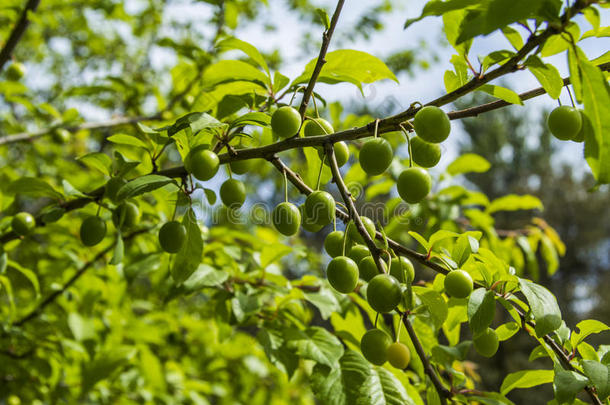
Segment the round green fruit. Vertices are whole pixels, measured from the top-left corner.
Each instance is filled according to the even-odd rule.
[[[417,203],[424,199],[429,193],[431,189],[431,178],[427,171],[418,167],[412,167],[404,170],[399,176],[397,183],[397,189],[400,196],[406,202],[413,204]]]
[[[382,138],[375,138],[365,142],[360,151],[359,156],[360,165],[365,172],[370,175],[378,175],[384,172],[391,164],[393,157],[393,151],[389,142]]]
[[[246,196],[246,191],[244,183],[236,179],[228,179],[221,185],[220,190],[220,196],[223,203],[227,207],[236,209],[242,206],[245,200]]]
[[[246,159],[230,162],[229,164],[231,171],[234,174],[241,175],[246,173],[250,171],[253,167],[255,159]],[[243,149],[243,147],[237,147],[234,149],[238,150]]]
[[[348,146],[345,142],[341,141],[335,143],[333,147],[335,156],[337,163],[338,167],[341,167],[347,163],[349,159],[349,150]],[[324,164],[330,166],[329,159],[325,157],[324,148],[318,148],[318,154],[320,159],[324,159]]]
[[[92,246],[96,245],[101,242],[104,238],[106,234],[107,229],[106,224],[102,219],[96,216],[88,216],[82,223],[80,229],[80,236],[82,243],[86,246]]]
[[[576,137],[579,133],[582,127],[582,119],[580,111],[578,109],[568,106],[559,106],[552,111],[548,117],[547,124],[550,131],[557,139],[564,140],[570,140]]]
[[[358,261],[358,266],[360,278],[368,282],[374,277],[379,274],[380,274],[377,266],[373,257],[371,256],[367,256]],[[382,265],[384,273],[386,271],[387,267],[382,260]]]
[[[169,221],[162,226],[159,231],[158,235],[159,243],[161,247],[165,252],[170,253],[177,253],[181,248],[186,238],[187,231],[184,225],[177,221]]]
[[[390,270],[390,274],[402,283],[411,283],[414,278],[414,267],[410,260],[406,258],[401,256],[400,258],[396,257],[391,259]],[[405,280],[405,272],[407,277]]]
[[[311,218],[307,216],[306,208],[305,204],[300,204],[299,208],[301,216],[301,225],[303,229],[309,232],[316,233],[322,229],[325,225],[320,225],[316,223],[314,218]]]
[[[364,244],[365,242],[356,225],[353,221],[349,221],[347,228],[348,236],[350,240],[356,243]],[[368,234],[373,240],[375,239],[376,229],[374,222],[369,218],[362,215],[360,218]]]
[[[580,143],[585,141],[585,133],[588,131],[593,132],[592,125],[591,121],[582,109],[579,109],[580,114],[582,123],[580,131],[572,138],[572,141]]]
[[[411,150],[413,162],[422,167],[429,168],[433,167],[440,161],[441,155],[441,148],[439,144],[429,143],[424,141],[419,137],[415,137],[410,140],[411,146]]]
[[[272,212],[272,221],[275,228],[282,234],[286,236],[291,236],[297,233],[301,222],[301,214],[299,208],[295,205],[289,202],[284,202],[277,205]]]
[[[127,184],[127,180],[120,177],[114,177],[109,179],[105,187],[105,195],[108,199],[114,203],[118,202],[117,198],[117,194],[119,190],[123,185]]]
[[[392,340],[387,333],[379,329],[371,329],[364,334],[361,340],[360,345],[362,353],[367,360],[372,364],[380,366],[386,362],[388,357],[388,347],[392,344]]]
[[[8,68],[6,72],[6,76],[8,80],[13,81],[18,81],[24,76],[26,72],[25,66],[21,63],[17,62],[13,62]]]
[[[387,351],[387,357],[390,364],[394,367],[402,370],[406,369],[410,361],[411,357],[410,351],[408,347],[402,343],[398,342],[394,342],[388,346]]]
[[[320,226],[324,226],[332,222],[333,218],[334,218],[336,205],[334,198],[327,192],[318,190],[313,192],[306,197],[305,206],[306,217],[311,220],[316,224]]]
[[[473,281],[470,275],[466,271],[462,270],[454,270],[449,272],[446,276],[444,282],[444,287],[447,294],[453,297],[458,298],[465,298],[469,296],[473,289]]]
[[[367,300],[372,308],[377,312],[386,313],[395,309],[399,304],[402,297],[402,293],[399,281],[393,276],[386,274],[379,274],[372,278],[369,282],[367,289]]]
[[[322,118],[311,119],[306,121],[303,130],[305,138],[306,137],[324,135],[326,135],[334,133],[334,129],[330,123],[326,120]]]
[[[134,203],[126,202],[119,205],[113,212],[112,216],[113,222],[117,228],[123,230],[131,228],[137,224],[139,219],[140,213],[138,207]]]
[[[13,217],[11,223],[12,229],[17,235],[21,236],[25,236],[29,234],[35,227],[36,223],[35,218],[30,214],[26,212],[20,212]]]
[[[339,256],[343,255],[344,232],[340,231],[333,231],[328,234],[325,239],[324,244],[325,251],[333,258]]]
[[[475,349],[478,353],[485,357],[492,357],[497,351],[499,347],[499,339],[494,329],[488,328],[484,332],[474,338],[473,341]]]
[[[189,173],[191,173],[197,180],[204,181],[211,179],[218,172],[219,166],[219,158],[213,151],[201,148],[195,148],[190,152],[185,161],[185,167]]]
[[[338,256],[330,261],[327,267],[327,278],[332,287],[339,292],[344,293],[349,293],[353,291],[357,284],[359,276],[358,267],[354,261],[348,257],[344,256]]]
[[[349,251],[348,256],[357,263],[358,263],[365,257],[370,255],[371,254],[369,249],[365,246],[360,244],[356,244],[350,247]]]
[[[52,131],[52,138],[55,143],[61,144],[65,144],[69,142],[71,137],[71,132],[64,128],[57,128]]]
[[[298,111],[292,107],[288,106],[279,107],[272,115],[271,120],[271,125],[273,132],[281,138],[286,138],[297,134],[301,125],[301,117]]]
[[[414,117],[413,124],[415,131],[420,138],[425,141],[431,143],[439,143],[445,140],[449,135],[451,128],[449,117],[443,110],[435,106],[425,106],[418,111]]]

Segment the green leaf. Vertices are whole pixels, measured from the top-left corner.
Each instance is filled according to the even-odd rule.
[[[337,362],[342,356],[344,352],[343,347],[339,339],[323,328],[317,327],[311,327],[304,330],[300,330],[295,328],[291,328],[284,331],[284,335],[286,347],[296,353],[299,357],[315,361],[317,363],[326,365],[330,367],[335,367]]]
[[[414,231],[408,231],[408,234],[415,239],[419,243],[423,246],[427,253],[429,251],[431,246],[425,238]]]
[[[175,256],[173,265],[171,269],[171,275],[178,285],[188,279],[198,268],[201,260],[203,249],[203,242],[200,228],[194,211],[191,208],[184,216],[182,223],[187,229],[186,239],[180,250]]]
[[[168,177],[157,175],[146,175],[134,179],[123,185],[117,192],[117,200],[123,200],[137,196],[157,189],[165,186],[171,183],[176,184],[175,180]]]
[[[139,350],[140,356],[140,368],[149,385],[154,391],[165,392],[166,388],[165,376],[162,363],[159,359],[148,347],[143,345]]]
[[[278,244],[267,245],[263,247],[261,253],[260,257],[261,267],[266,268],[270,264],[278,260],[284,256],[292,252],[293,248],[290,246],[278,243]]]
[[[115,247],[113,252],[113,256],[109,263],[109,264],[113,265],[117,265],[122,263],[124,255],[124,244],[123,239],[120,233],[117,236]]]
[[[439,329],[443,324],[447,318],[448,314],[448,307],[446,302],[440,293],[430,288],[425,287],[413,286],[413,291],[420,299],[431,315],[436,329]]]
[[[0,248],[0,275],[4,274],[5,273],[7,268],[8,258],[7,253]]]
[[[267,76],[271,77],[270,76],[269,69],[267,64],[264,58],[260,53],[256,47],[252,45],[247,42],[240,40],[236,38],[228,38],[221,41],[217,44],[217,47],[222,50],[228,50],[235,49],[240,50],[248,56],[262,68],[267,72]]]
[[[336,297],[327,289],[321,289],[320,292],[314,293],[306,293],[305,296],[306,300],[315,306],[320,312],[322,319],[328,319],[332,313],[339,312],[341,311],[341,307]]]
[[[543,210],[543,203],[537,197],[530,195],[521,195],[509,194],[493,200],[487,208],[485,213],[491,214],[500,211],[506,211],[527,210],[536,209]]]
[[[583,368],[585,373],[589,378],[596,388],[598,396],[603,402],[610,394],[610,366],[596,361],[588,360],[583,360]]]
[[[523,105],[523,101],[522,101],[517,93],[509,89],[499,86],[487,84],[477,87],[477,91],[482,91],[491,95],[494,97],[501,99],[509,103],[514,104]]]
[[[36,298],[40,297],[40,286],[39,282],[38,277],[35,272],[29,269],[24,267],[20,264],[14,261],[10,260],[6,261],[6,254],[4,251],[0,258],[0,274],[3,274],[5,269],[7,265],[12,269],[18,272],[28,280],[32,286],[35,293]],[[4,267],[4,269],[1,268]]]
[[[537,325],[535,329],[537,337],[541,337],[557,329],[561,326],[561,313],[555,297],[549,290],[542,286],[527,280],[519,278],[519,282],[521,290],[526,297],[533,315]]]
[[[476,253],[479,248],[479,243],[477,239],[470,235],[462,234],[458,238],[455,244],[454,244],[451,256],[453,260],[457,263],[458,267],[461,267],[468,259],[472,253]]]
[[[200,263],[196,271],[191,274],[188,279],[183,282],[183,285],[187,291],[197,291],[203,288],[219,286],[229,278],[228,273],[222,270],[217,269],[205,263]]]
[[[505,395],[514,389],[519,388],[528,388],[544,384],[553,382],[554,374],[553,370],[524,370],[508,374],[504,379],[500,389],[501,394]]]
[[[265,84],[270,82],[268,76],[250,64],[242,61],[234,60],[222,60],[210,66],[203,72],[203,84],[206,88],[210,89],[220,84],[225,83],[239,81],[246,81],[258,84],[264,88]]]
[[[523,46],[524,44],[523,39],[521,35],[518,31],[514,29],[509,26],[504,26],[501,30],[504,35],[516,51],[520,50]]]
[[[217,200],[217,196],[214,190],[206,188],[203,188],[205,195],[207,200],[210,205],[214,205],[215,204]]]
[[[560,370],[556,373],[553,381],[556,399],[561,404],[574,401],[575,396],[587,385],[588,379],[580,374],[573,371]]]
[[[559,53],[569,49],[570,45],[568,38],[568,34],[572,35],[573,38],[577,41],[580,36],[580,30],[578,25],[574,22],[570,22],[564,29],[565,33],[554,35],[547,39],[543,46],[541,50],[540,55],[545,58]]]
[[[331,405],[415,405],[403,386],[392,373],[382,367],[374,367],[359,353],[348,349],[341,358],[339,367],[331,367],[321,364],[315,366],[310,377],[312,389],[320,403]]]
[[[94,152],[83,156],[77,159],[77,160],[86,165],[97,170],[106,175],[110,176],[112,168],[112,159],[107,155],[103,153],[99,152]]]
[[[475,337],[485,331],[490,326],[495,314],[495,296],[493,291],[482,288],[478,288],[471,293],[468,302],[468,316],[469,324],[473,334]]]
[[[175,121],[175,123],[168,128],[168,135],[171,136],[189,127],[194,135],[203,129],[220,127],[226,125],[219,121],[217,119],[206,113],[196,112],[192,112],[181,117]]]
[[[442,230],[437,231],[431,235],[428,241],[428,242],[431,246],[432,249],[436,243],[446,239],[454,238],[458,238],[459,234],[455,232],[441,229]]]
[[[579,332],[576,332],[571,335],[570,340],[572,347],[578,347],[579,343],[585,340],[589,335],[599,333],[605,331],[610,330],[608,326],[602,322],[592,319],[580,321],[577,325],[575,329],[579,330]]]
[[[352,83],[362,91],[362,83],[370,83],[385,79],[390,79],[398,82],[397,78],[389,69],[384,62],[376,57],[365,52],[345,49],[346,50],[338,50],[328,53],[325,58],[326,62],[321,70],[318,82],[333,84],[344,82]],[[307,64],[303,73],[292,82],[292,86],[308,82],[315,66],[317,59],[316,57]]]
[[[518,323],[512,321],[501,325],[495,329],[495,331],[498,337],[499,341],[503,341],[507,340],[519,331],[520,327]]]
[[[74,337],[77,341],[84,341],[90,339],[95,339],[96,335],[95,330],[95,324],[93,319],[88,319],[84,318],[77,313],[73,312],[68,315],[67,322],[71,332]]]
[[[81,389],[83,394],[88,392],[100,381],[110,377],[113,372],[126,364],[134,356],[136,352],[133,348],[125,347],[120,347],[118,348],[108,349],[102,352],[97,353],[96,357],[92,362],[84,363],[82,372],[83,376]]]
[[[561,93],[563,85],[563,80],[559,72],[556,67],[549,63],[545,64],[539,57],[532,55],[526,60],[525,64],[529,70],[537,79],[541,85],[551,98],[558,99]]]
[[[33,197],[47,197],[55,199],[62,199],[63,195],[55,190],[55,189],[42,179],[31,177],[23,177],[16,180],[11,183],[7,190],[10,193],[30,196]]]
[[[447,171],[450,175],[455,176],[461,174],[473,172],[480,173],[486,172],[492,165],[483,157],[479,155],[472,153],[467,153],[462,155],[457,158],[451,163],[447,166]]]
[[[326,30],[328,30],[330,27],[330,21],[329,17],[327,13],[324,9],[318,8],[316,10],[316,14],[317,14]]]
[[[141,140],[137,137],[133,135],[125,134],[117,134],[106,138],[113,143],[138,147],[146,149],[147,145]]]
[[[243,115],[234,120],[230,125],[230,128],[234,128],[240,126],[250,125],[254,125],[262,127],[266,127],[270,125],[271,119],[269,115],[265,113],[259,112],[251,112]]]
[[[243,322],[250,316],[260,311],[262,305],[259,295],[251,295],[245,294],[238,290],[235,295],[235,296],[231,301],[231,307],[233,311],[233,314],[238,322]]]
[[[480,0],[433,0],[427,2],[422,11],[419,17],[410,19],[405,22],[404,28],[407,28],[414,23],[419,21],[424,18],[430,16],[440,16],[446,13],[466,8],[479,6]]]

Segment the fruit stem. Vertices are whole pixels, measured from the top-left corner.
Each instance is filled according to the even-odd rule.
[[[411,144],[411,140],[409,136],[408,132],[401,122],[399,125],[405,135],[405,136],[407,140],[409,157],[409,167],[413,167],[412,151]],[[410,125],[411,124],[407,122],[407,124],[409,124]]]
[[[285,202],[288,202],[288,183],[286,170],[283,171],[284,178],[285,198]]]
[[[292,104],[296,95],[300,90],[304,90],[305,88],[305,86],[298,86],[293,93],[292,97],[291,97],[289,105],[293,105]]]
[[[322,160],[320,164],[320,167],[317,179],[316,186],[316,190],[319,190],[321,179],[321,174],[323,169],[324,163],[325,158],[326,160],[326,151],[324,151],[324,156],[323,154]]]
[[[348,234],[347,229],[346,227],[344,234],[342,248],[342,256],[345,256],[346,250],[347,238]]]
[[[338,230],[336,229],[337,221],[336,212],[335,210],[333,217],[333,231],[334,231]]]
[[[395,337],[395,342],[399,342],[400,330],[401,332],[402,324],[402,318],[406,315],[402,314],[401,313],[400,318],[398,324],[398,325]]]
[[[374,134],[374,138],[377,138],[378,136],[378,128],[380,120],[381,119],[376,119],[375,122]]]
[[[312,98],[311,96],[314,105],[314,109],[316,118],[319,118],[319,112],[317,106],[316,99],[315,95],[312,94]]]
[[[575,104],[573,99],[572,94],[570,90],[569,85],[567,85],[565,86],[568,92],[568,94],[573,108],[574,107],[575,109]]]
[[[101,211],[102,205],[100,204],[98,204],[98,208],[96,214],[97,217],[99,217]]]

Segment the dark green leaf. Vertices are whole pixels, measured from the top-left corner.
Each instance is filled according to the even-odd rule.
[[[157,175],[148,175],[139,177],[127,183],[120,188],[117,193],[117,200],[123,200],[137,196],[157,189],[171,183],[176,184],[175,180],[168,177]]]
[[[528,388],[544,384],[553,382],[554,373],[553,370],[525,370],[512,373],[507,375],[504,379],[500,389],[501,394],[505,395],[515,388]]]
[[[528,300],[532,313],[536,322],[536,334],[539,338],[557,329],[561,326],[561,313],[555,297],[549,290],[542,286],[524,279],[519,279],[521,290]]]
[[[101,172],[106,175],[111,176],[112,162],[111,158],[107,155],[103,153],[99,152],[93,152],[76,159],[80,162]]]
[[[191,208],[184,216],[182,223],[187,229],[186,239],[181,249],[175,256],[173,265],[171,269],[171,275],[178,285],[188,279],[198,268],[201,260],[203,249],[203,242],[200,228],[194,211]]]
[[[610,394],[610,366],[596,361],[588,360],[583,360],[583,368],[585,373],[589,378],[596,388],[598,396],[603,402]]]
[[[344,352],[341,342],[334,336],[323,328],[317,327],[311,327],[305,330],[301,330],[294,328],[288,329],[284,331],[284,338],[286,342],[286,347],[302,358],[313,360],[317,363],[326,365],[330,367],[335,367],[338,360],[340,359]]]
[[[580,374],[573,371],[563,370],[556,372],[553,382],[556,399],[561,404],[566,402],[571,403],[575,397],[588,383],[588,379]]]
[[[472,292],[469,298],[468,305],[468,314],[469,324],[474,336],[476,336],[485,331],[490,326],[495,314],[495,305],[494,292],[490,290],[486,290],[485,288],[479,288]]]
[[[47,197],[55,199],[62,199],[63,195],[55,190],[55,189],[42,179],[31,177],[23,177],[12,182],[8,188],[7,192],[22,195],[27,195],[33,197]]]

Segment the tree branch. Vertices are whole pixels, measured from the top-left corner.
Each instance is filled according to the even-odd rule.
[[[26,315],[13,323],[13,326],[21,326],[41,314],[46,306],[52,303],[83,275],[89,268],[104,257],[109,252],[114,249],[115,244],[114,242],[94,256],[95,257],[82,265],[76,272],[60,289],[56,290],[43,300],[32,310]],[[149,227],[133,232],[123,238],[126,241],[140,234],[150,231]]]
[[[314,89],[315,85],[323,66],[326,62],[325,57],[340,14],[345,0],[339,0],[333,15],[328,29],[323,34],[323,39],[319,55],[307,87],[305,91],[299,108],[299,112],[302,119],[304,116],[310,99]]]
[[[0,51],[0,71],[2,71],[3,67],[10,58],[15,48],[29,25],[28,13],[35,11],[41,0],[28,0],[25,7],[4,46]]]

